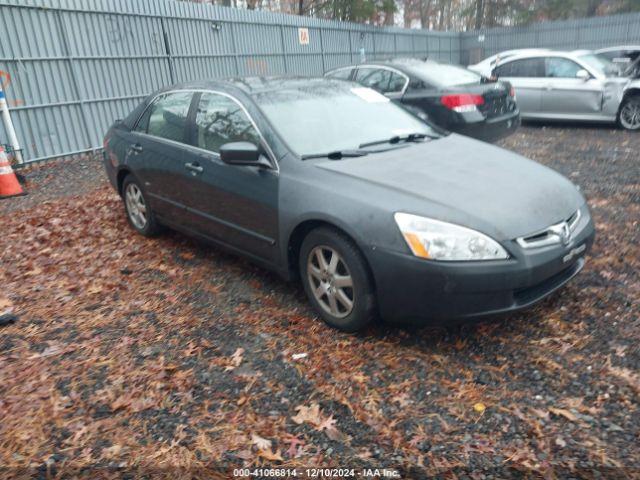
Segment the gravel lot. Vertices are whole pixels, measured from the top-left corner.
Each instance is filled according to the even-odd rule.
[[[232,467],[260,466],[305,467],[394,468],[405,478],[640,478],[640,254],[640,135],[607,128],[529,125],[501,144],[558,170],[580,185],[589,201],[599,234],[584,271],[567,287],[533,309],[497,320],[446,330],[398,328],[379,324],[358,335],[345,335],[327,327],[312,314],[301,289],[241,260],[172,232],[152,240],[138,236],[127,226],[120,200],[107,185],[100,163],[86,156],[26,171],[29,196],[0,201],[2,232],[0,239],[0,312],[12,311],[19,316],[17,323],[0,328],[0,478],[26,475],[95,478],[231,478]]]

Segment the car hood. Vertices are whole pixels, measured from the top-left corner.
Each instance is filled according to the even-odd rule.
[[[555,171],[526,158],[504,149],[459,135],[452,134],[444,138],[389,151],[335,161],[324,161],[317,164],[321,168],[356,179],[360,183],[353,193],[359,195],[372,191],[372,202],[378,202],[388,209],[427,216],[477,229],[493,236],[499,240],[507,240],[536,232],[570,217],[584,202],[584,198],[570,181]],[[362,182],[381,187],[384,191],[362,188]]]

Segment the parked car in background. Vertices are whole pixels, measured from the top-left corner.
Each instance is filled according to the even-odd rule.
[[[634,45],[632,46],[617,46],[600,49],[595,51],[594,53],[605,58],[619,66],[622,75],[634,78],[640,78],[640,45]]]
[[[510,84],[506,82],[489,82],[480,75],[458,66],[430,61],[407,59],[384,62],[371,62],[364,64],[338,68],[325,73],[326,77],[355,81],[367,87],[374,89],[400,104],[421,118],[444,129],[487,141],[494,141],[513,133],[520,124],[518,107]]]
[[[492,74],[511,83],[515,88],[522,119],[568,120],[577,121],[617,122],[621,127],[631,130],[640,130],[640,81],[621,76],[618,68],[610,61],[589,51],[581,50],[571,52],[555,51],[520,53],[499,61]]]
[[[523,53],[532,53],[549,51],[548,49],[534,48],[527,48],[523,49],[517,49],[504,51],[486,58],[478,63],[468,66],[467,68],[486,77],[491,77],[492,72],[498,62],[506,59],[512,56]]]
[[[122,197],[130,225],[142,235],[156,235],[163,224],[244,255],[288,279],[300,278],[313,307],[328,324],[349,331],[360,329],[379,313],[383,319],[424,323],[507,312],[531,305],[561,287],[583,268],[585,254],[594,239],[594,227],[584,197],[568,179],[550,169],[506,150],[456,134],[442,135],[379,93],[354,83],[322,78],[248,78],[229,81],[204,81],[172,86],[151,95],[124,120],[111,126],[104,140],[104,161],[110,182]]]

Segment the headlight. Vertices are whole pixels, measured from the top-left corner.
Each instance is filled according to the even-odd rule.
[[[509,258],[509,256],[502,246],[488,236],[474,230],[453,224],[414,215],[405,213],[396,213],[394,218],[407,243],[414,255],[432,260],[447,261],[493,260]]]

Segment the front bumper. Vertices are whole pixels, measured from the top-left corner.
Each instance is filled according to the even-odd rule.
[[[521,123],[519,111],[517,110],[508,114],[493,118],[485,119],[478,121],[467,121],[454,125],[450,126],[450,130],[460,134],[464,135],[488,142],[494,142],[502,138],[509,136],[517,130]]]
[[[501,261],[471,262],[438,262],[421,259],[411,255],[377,248],[369,250],[368,255],[375,281],[380,314],[383,319],[389,321],[439,325],[455,323],[462,320],[505,313],[525,308],[541,300],[564,285],[582,269],[585,263],[584,256],[593,243],[595,232],[591,217],[575,236],[571,244],[565,247],[557,245],[529,250],[522,249],[514,242],[510,249],[513,258]]]

